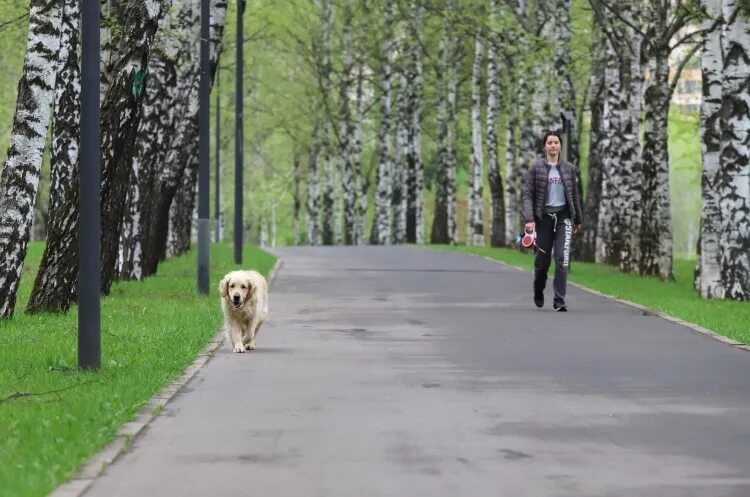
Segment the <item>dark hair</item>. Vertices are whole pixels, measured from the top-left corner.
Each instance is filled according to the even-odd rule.
[[[543,138],[541,143],[541,147],[543,150],[549,136],[556,136],[559,140],[562,145],[562,135],[560,131],[554,130],[548,130],[544,132]]]

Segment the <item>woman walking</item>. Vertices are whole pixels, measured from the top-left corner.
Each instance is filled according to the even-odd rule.
[[[580,205],[577,168],[568,162],[560,159],[561,141],[560,133],[556,131],[547,131],[543,138],[545,157],[535,161],[524,176],[522,190],[522,214],[525,224],[526,233],[536,233],[536,253],[533,289],[535,305],[540,308],[544,306],[544,293],[553,250],[555,258],[555,274],[553,284],[554,292],[553,307],[555,311],[567,311],[565,300],[568,268],[571,257],[572,236],[580,231],[582,220],[582,213]]]

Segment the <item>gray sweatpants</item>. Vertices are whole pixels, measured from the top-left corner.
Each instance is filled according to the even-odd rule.
[[[537,236],[536,243],[538,247],[535,262],[534,291],[540,293],[545,289],[553,252],[555,260],[555,273],[553,282],[554,294],[554,302],[561,304],[565,301],[567,282],[567,276],[571,255],[573,228],[570,218],[564,213],[558,213],[556,217],[545,213],[542,220],[536,220],[536,228]]]

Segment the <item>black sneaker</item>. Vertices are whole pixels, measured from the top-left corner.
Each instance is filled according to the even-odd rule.
[[[542,308],[544,304],[544,296],[542,292],[536,292],[535,290],[534,295],[534,302],[537,308]]]
[[[553,306],[554,311],[559,312],[567,312],[567,308],[565,303],[561,303],[555,302],[554,301]]]

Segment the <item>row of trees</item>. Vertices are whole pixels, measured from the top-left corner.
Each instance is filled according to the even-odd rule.
[[[101,203],[102,293],[108,293],[115,278],[141,278],[155,272],[159,261],[169,253],[184,253],[189,247],[197,177],[197,158],[200,0],[147,0],[140,2],[102,1],[101,117],[102,183]],[[78,266],[78,202],[80,94],[80,6],[78,1],[31,0],[28,15],[29,33],[7,158],[0,181],[0,317],[9,318],[14,314],[18,286],[27,250],[48,125],[52,121],[50,202],[46,246],[26,312],[67,311],[75,297]],[[226,0],[211,0],[211,63],[214,71],[221,49],[227,6]]]
[[[422,242],[424,161],[419,143],[428,120],[434,118],[435,158],[434,212],[429,239],[433,243],[457,243],[456,172],[462,162],[468,170],[467,244],[512,245],[519,230],[518,183],[523,170],[539,152],[537,141],[545,127],[556,127],[562,112],[575,117],[580,131],[584,113],[590,120],[590,139],[584,230],[577,252],[581,259],[617,265],[622,271],[673,279],[673,244],[669,178],[668,121],[670,102],[682,69],[699,50],[707,83],[701,125],[704,147],[703,203],[700,254],[695,285],[705,297],[750,299],[750,248],[748,174],[748,12],[740,1],[629,1],[589,0],[593,30],[589,81],[576,81],[571,56],[571,0],[495,0],[466,3],[384,0],[376,21],[379,40],[368,61],[361,55],[352,58],[351,29],[366,30],[373,13],[363,1],[358,10],[349,2],[318,1],[320,20],[311,31],[311,45],[319,48],[320,57],[309,62],[317,77],[323,114],[312,136],[308,168],[307,243],[363,243],[355,227],[363,225],[366,191],[361,189],[361,150],[356,141],[364,116],[347,111],[378,103],[379,111],[378,150],[370,244]],[[457,131],[461,102],[467,110],[469,151],[462,157],[457,152],[461,145]],[[335,164],[347,180],[341,198],[333,198]],[[484,183],[490,185],[489,233],[485,233]],[[360,89],[371,72],[370,88],[379,87],[378,92],[349,91],[352,77]],[[569,159],[579,164],[579,134],[569,145]],[[343,233],[336,235],[338,201],[344,214]],[[330,143],[327,126],[339,122],[341,130]],[[332,63],[331,37],[338,34],[341,38]],[[505,148],[504,168],[499,165],[498,146]],[[333,92],[332,75],[338,76],[339,92]],[[323,176],[318,175],[318,161],[323,161]],[[332,18],[344,25],[338,31]]]
[[[466,224],[469,244],[512,245],[519,230],[519,183],[524,168],[538,153],[542,129],[557,126],[561,111],[574,118],[577,132],[568,146],[571,161],[586,166],[585,221],[577,252],[581,258],[618,265],[621,270],[672,278],[672,249],[667,128],[670,99],[681,69],[699,49],[706,83],[701,125],[704,152],[700,254],[695,284],[706,297],[750,299],[750,230],[748,226],[748,14],[736,0],[673,1],[547,0],[294,0],[251,4],[248,41],[255,47],[247,66],[250,92],[250,196],[269,199],[274,220],[280,198],[292,197],[293,243],[323,244],[458,243],[457,225]],[[145,0],[141,2],[102,1],[102,291],[107,294],[115,278],[141,278],[154,273],[163,257],[188,250],[197,177],[198,0]],[[66,311],[74,299],[77,273],[79,69],[79,12],[76,0],[30,0],[27,46],[8,152],[0,182],[0,317],[12,317],[29,237],[49,123],[53,122],[50,149],[51,171],[46,249],[26,311]],[[229,5],[226,0],[211,0],[211,71],[217,71]],[[573,46],[573,25],[583,12],[591,17],[591,46]],[[250,210],[247,228],[267,225],[263,214]],[[467,189],[466,219],[458,220],[460,189]],[[584,123],[590,131],[588,154],[580,154]],[[276,143],[285,160],[267,156],[266,143]],[[684,47],[688,48],[670,71],[669,57]],[[225,58],[221,65],[231,81],[232,63]],[[256,173],[274,167],[271,178]]]

